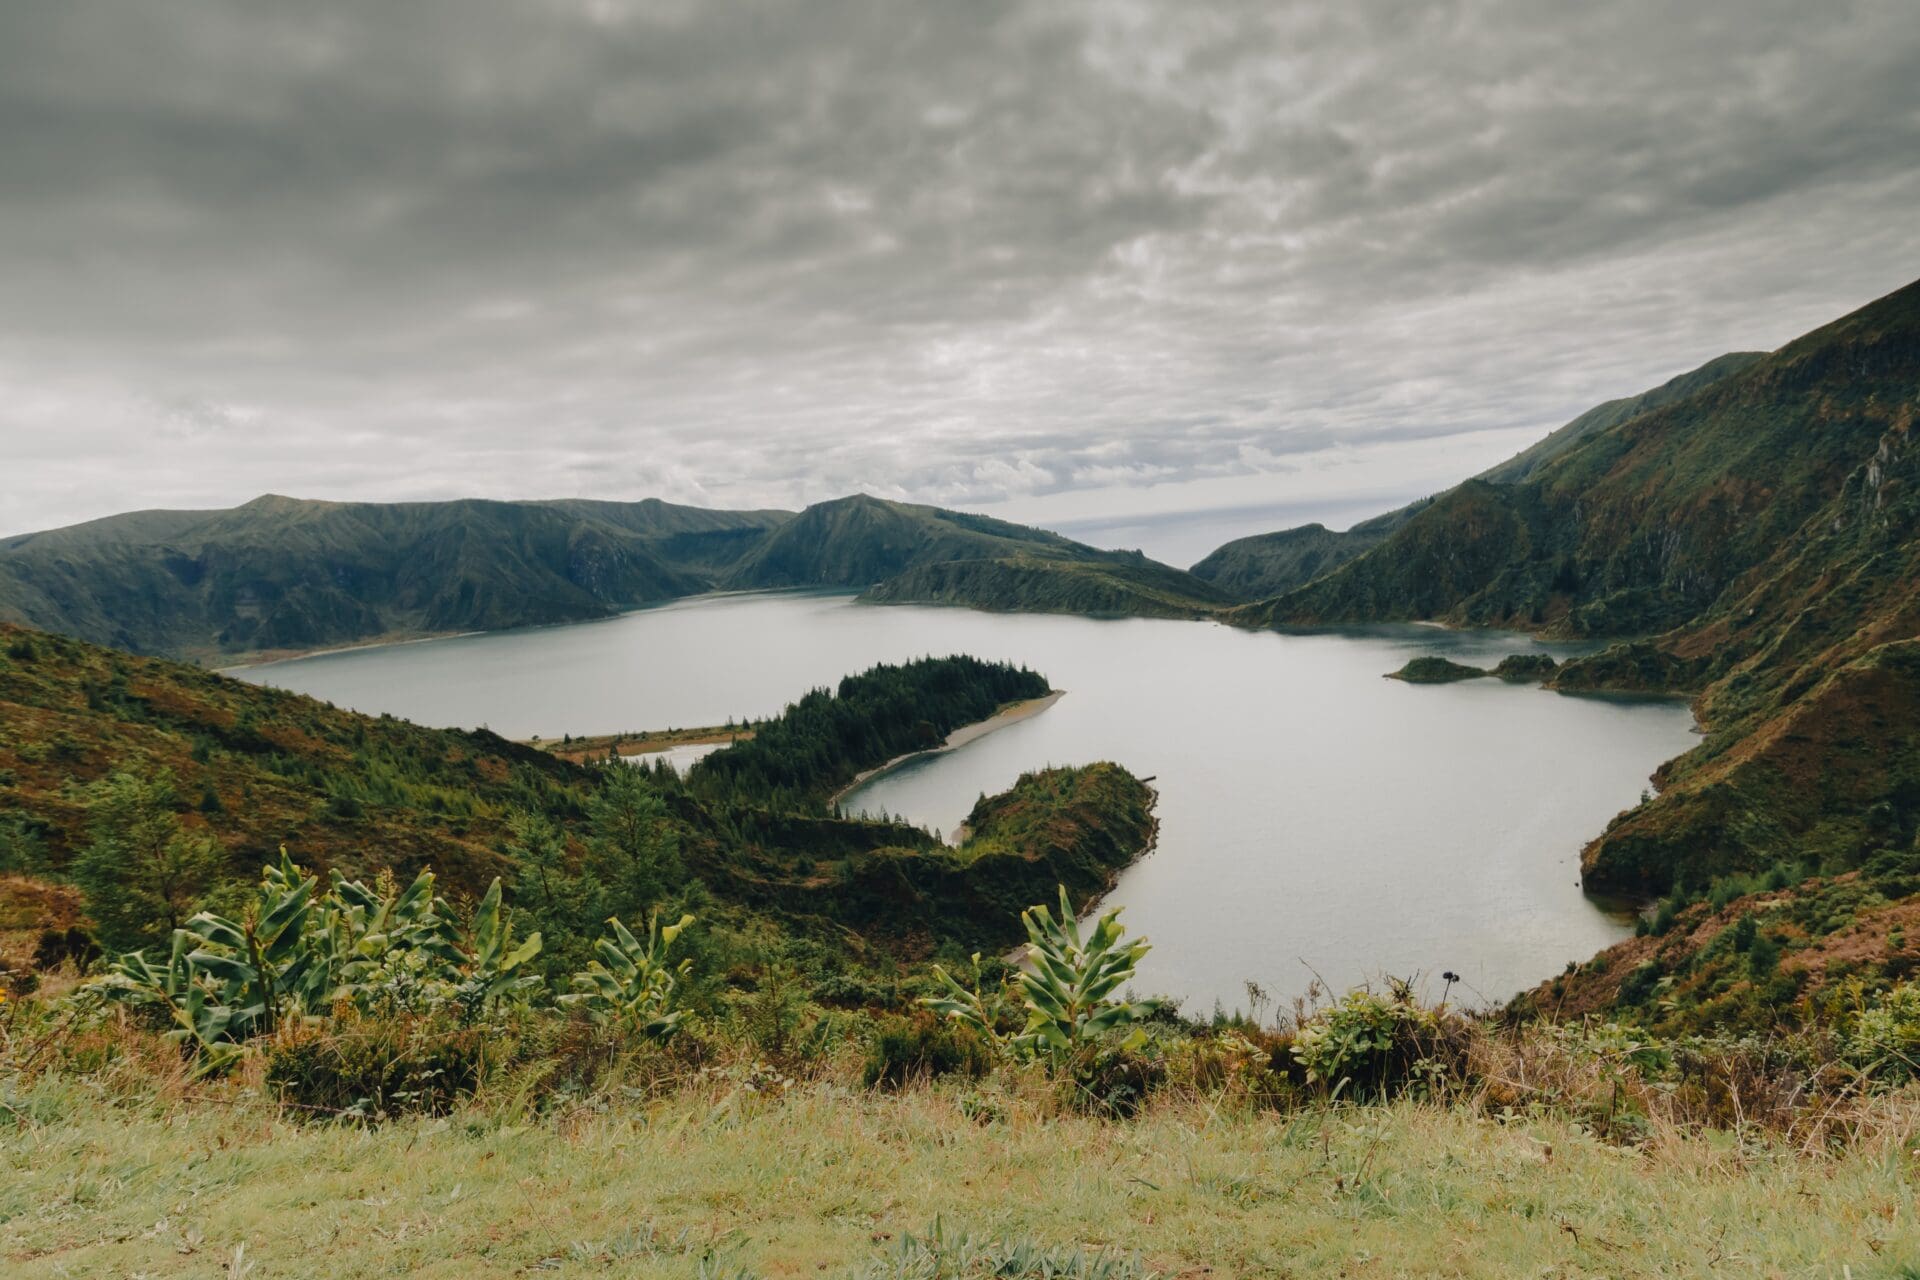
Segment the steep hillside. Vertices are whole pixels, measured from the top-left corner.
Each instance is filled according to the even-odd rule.
[[[1529,478],[1545,464],[1569,450],[1586,437],[1624,422],[1638,415],[1678,401],[1751,366],[1769,353],[1761,352],[1734,352],[1719,356],[1648,391],[1636,395],[1608,401],[1590,409],[1509,460],[1483,472],[1475,478],[1501,484],[1516,484]]]
[[[284,843],[311,864],[365,876],[386,868],[407,874],[430,864],[457,888],[478,888],[506,865],[495,848],[509,812],[517,807],[579,813],[592,779],[589,772],[487,733],[426,729],[401,720],[360,716],[287,692],[224,678],[183,664],[125,654],[64,637],[0,625],[0,823],[23,823],[39,852],[35,861],[57,872],[88,843],[87,786],[114,771],[171,772],[186,826],[218,840],[223,874],[250,878]]]
[[[1867,995],[1920,975],[1920,848],[1881,851],[1860,868],[1835,875],[1807,875],[1807,866],[1778,867],[1765,876],[1735,876],[1718,881],[1697,901],[1679,895],[1664,901],[1635,938],[1622,942],[1515,999],[1514,1012],[1567,1018],[1626,1013],[1660,1035],[1776,1033],[1784,1028],[1843,1023]]]
[[[1514,485],[1472,481],[1440,497],[1372,551],[1309,586],[1234,615],[1251,626],[1425,618],[1460,624],[1512,625],[1569,635],[1646,635],[1565,665],[1552,680],[1560,690],[1676,691],[1696,694],[1708,739],[1660,773],[1661,795],[1618,820],[1584,855],[1589,885],[1646,894],[1803,859],[1837,872],[1911,839],[1920,811],[1920,472],[1912,431],[1920,400],[1920,284],[1904,289],[1676,400],[1587,434]]]
[[[946,603],[999,611],[1195,617],[1231,602],[1227,595],[1183,572],[1131,552],[1104,551],[1049,532],[976,515],[857,495],[812,506],[771,534],[733,569],[725,581],[729,587],[854,586],[867,588],[864,598],[876,603]]]
[[[1194,567],[1192,572],[1246,601],[1261,601],[1285,594],[1325,576],[1384,541],[1435,502],[1452,496],[1424,499],[1360,523],[1341,533],[1316,524],[1227,542]],[[1671,404],[1745,369],[1763,357],[1764,353],[1729,353],[1639,395],[1608,401],[1586,412],[1517,455],[1467,481],[1504,486],[1519,484],[1590,436],[1646,412]]]
[[[1020,814],[1020,823],[984,822],[974,841],[955,850],[913,826],[825,816],[821,790],[1016,699],[1046,692],[1046,680],[1027,670],[958,656],[876,668],[806,697],[688,780],[625,764],[592,769],[480,732],[440,730],[338,710],[311,698],[0,623],[0,934],[0,942],[72,920],[74,895],[64,883],[93,838],[102,781],[115,773],[172,780],[161,799],[164,825],[213,842],[212,866],[182,897],[213,903],[287,848],[308,868],[366,878],[434,869],[451,896],[478,895],[497,874],[532,902],[556,957],[597,930],[625,859],[658,859],[638,881],[645,900],[619,908],[635,919],[665,898],[698,903],[710,922],[761,934],[841,966],[916,958],[943,944],[1001,949],[1018,939],[1017,911],[989,913],[980,904],[1031,893],[1036,875],[1061,875],[1084,901],[1151,841],[1150,792],[1117,766],[1036,774],[997,813]],[[880,883],[912,882],[911,913],[882,920]],[[606,866],[593,863],[598,845],[638,840]],[[19,870],[42,879],[11,882]]]
[[[1920,286],[1911,286],[1679,399],[1581,437],[1513,485],[1473,481],[1435,499],[1378,548],[1319,581],[1247,611],[1248,621],[1285,624],[1430,618],[1469,625],[1548,625],[1566,634],[1611,635],[1659,632],[1693,619],[1803,527],[1875,453],[1883,434],[1911,415],[1920,373]]]

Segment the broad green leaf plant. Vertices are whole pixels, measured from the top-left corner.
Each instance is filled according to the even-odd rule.
[[[121,956],[93,990],[108,999],[162,1007],[173,1024],[172,1036],[195,1049],[203,1070],[229,1063],[247,1039],[272,1033],[285,1019],[322,1017],[345,1005],[366,1014],[449,1012],[468,1024],[510,1002],[525,1001],[542,981],[525,970],[542,948],[539,933],[517,941],[496,877],[464,930],[436,893],[432,872],[423,872],[403,891],[386,879],[375,888],[335,875],[326,893],[282,852],[279,864],[265,867],[256,894],[238,919],[203,911],[174,932],[168,960],[160,965],[139,951]]]
[[[1058,919],[1044,904],[1023,911],[1021,919],[1030,942],[1026,965],[1014,984],[1028,1017],[1024,1028],[1004,1043],[1019,1055],[1042,1059],[1055,1069],[1070,1062],[1108,1034],[1139,1023],[1154,1012],[1158,1002],[1121,1000],[1113,998],[1135,975],[1139,962],[1152,949],[1145,937],[1127,941],[1117,908],[1102,915],[1089,931],[1076,921],[1065,886],[1060,886]],[[933,1010],[971,1025],[997,1045],[998,1001],[989,1001],[979,990],[979,956],[975,955],[975,987],[970,991],[937,965],[934,972],[946,993],[922,1001]]]
[[[661,926],[657,915],[650,919],[646,941],[639,940],[617,917],[608,920],[610,934],[595,945],[599,958],[572,979],[575,992],[559,997],[560,1004],[578,1008],[597,1024],[625,1026],[649,1038],[662,1039],[676,1030],[684,1014],[671,1008],[678,981],[691,970],[691,960],[683,960],[677,965],[669,963],[668,952],[673,942],[695,918],[687,913],[673,925]]]

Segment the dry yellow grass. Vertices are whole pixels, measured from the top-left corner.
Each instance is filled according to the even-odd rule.
[[[1061,1252],[1079,1246],[1139,1257],[1138,1274],[1233,1276],[1895,1276],[1920,1274],[1920,1227],[1915,1215],[1916,1105],[1904,1098],[1879,1106],[1869,1132],[1840,1156],[1809,1155],[1758,1137],[1660,1132],[1642,1149],[1609,1148],[1562,1119],[1494,1120],[1465,1109],[1416,1105],[1275,1114],[1170,1098],[1130,1123],[1060,1114],[1015,1079],[970,1093],[940,1085],[887,1097],[820,1082],[766,1097],[718,1077],[669,1097],[529,1122],[508,1105],[372,1129],[293,1123],[249,1097],[117,1107],[78,1083],[47,1080],[14,1096],[0,1120],[0,1268],[8,1276],[505,1276],[529,1274],[652,1276],[934,1275],[889,1261],[904,1234],[933,1224]],[[941,1275],[995,1274],[958,1264]]]

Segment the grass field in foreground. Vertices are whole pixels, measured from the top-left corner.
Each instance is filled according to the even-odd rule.
[[[1419,1106],[1228,1114],[1204,1103],[1167,1101],[1130,1123],[1060,1115],[1012,1093],[930,1087],[890,1096],[810,1084],[770,1097],[715,1079],[667,1099],[557,1120],[503,1121],[482,1110],[373,1128],[293,1123],[253,1100],[117,1109],[70,1083],[46,1082],[15,1097],[13,1115],[0,1114],[0,1270],[15,1280],[62,1276],[671,1276],[1674,1276],[1920,1276],[1920,1224],[1914,1202],[1918,1109],[1911,1098],[1889,1102],[1877,1131],[1838,1156],[1811,1155],[1728,1134],[1658,1134],[1639,1150],[1604,1146],[1563,1120],[1491,1120],[1466,1110]],[[915,1244],[938,1223],[945,1245]]]

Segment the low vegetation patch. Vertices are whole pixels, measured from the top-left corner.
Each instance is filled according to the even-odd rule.
[[[1432,655],[1413,658],[1396,672],[1389,673],[1387,678],[1418,684],[1448,683],[1485,677],[1490,674],[1484,669],[1456,662],[1442,657]]]

